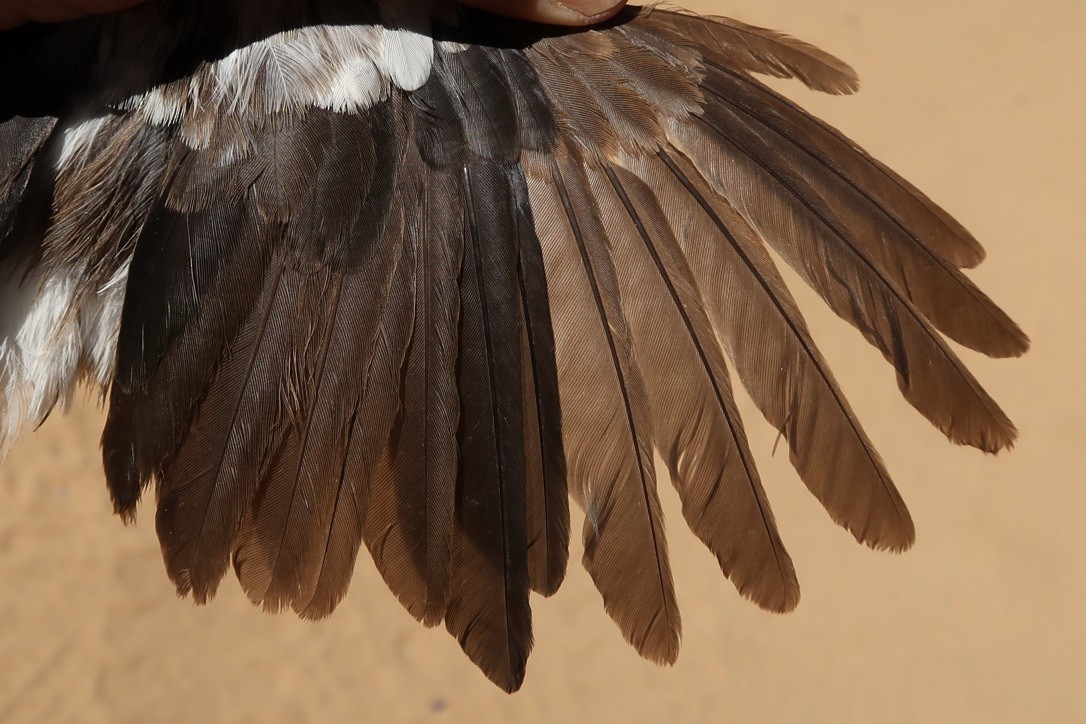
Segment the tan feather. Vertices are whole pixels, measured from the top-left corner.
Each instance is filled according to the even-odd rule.
[[[780,430],[791,446],[791,460],[810,490],[818,497],[832,517],[860,541],[877,548],[900,550],[910,547],[915,537],[912,521],[879,456],[862,429],[809,334],[801,314],[757,234],[726,201],[716,196],[690,165],[664,155],[663,160],[645,161],[633,169],[653,190],[669,223],[675,229],[712,319],[745,387],[771,424]]]
[[[659,662],[673,663],[678,653],[681,624],[675,596],[653,466],[651,414],[643,382],[634,361],[629,329],[622,312],[615,270],[584,174],[576,158],[560,153],[557,161],[528,154],[523,160],[545,258],[556,336],[556,346],[570,486],[576,500],[586,510],[584,563],[602,593],[605,606],[627,638],[643,656]]]
[[[737,139],[709,138],[693,125],[679,123],[672,129],[671,139],[719,189],[728,200],[821,296],[838,315],[852,324],[894,365],[904,397],[953,441],[993,452],[1009,447],[1017,435],[1015,427],[901,289],[844,228],[825,201],[791,170],[767,170],[757,160],[757,151]]]
[[[850,66],[828,53],[812,45],[777,31],[757,27],[728,18],[699,16],[690,13],[658,10],[643,14],[630,25],[643,25],[649,31],[666,37],[675,44],[693,49],[700,55],[749,72],[765,74],[781,78],[796,78],[813,90],[836,94],[853,93],[859,88],[859,78]]]
[[[751,117],[789,139],[798,155],[807,155],[817,160],[826,170],[840,177],[878,207],[877,212],[887,216],[910,232],[916,243],[926,247],[949,262],[963,268],[974,267],[985,259],[984,249],[964,226],[909,182],[865,151],[839,131],[801,108],[797,104],[744,73],[710,61],[710,72],[716,92],[726,89],[728,102],[735,104]]]
[[[761,118],[772,114],[755,114],[743,107],[743,102],[752,95],[747,86],[737,81],[727,82],[728,76],[714,73],[706,82],[713,99],[701,119],[712,134],[727,140],[778,181],[783,193],[801,201],[809,214],[835,221],[843,233],[832,232],[826,243],[853,246],[872,270],[897,287],[936,328],[962,344],[994,357],[1021,356],[1028,348],[1028,341],[1018,326],[950,262],[942,257],[959,255],[956,251],[968,243],[945,231],[925,242],[898,216],[886,212],[854,178],[863,178],[862,154],[852,153],[831,166],[805,150],[806,144],[796,142]],[[928,219],[923,204],[919,211],[905,205],[922,221]],[[861,168],[855,172],[840,171],[858,163]],[[704,166],[711,173],[714,166]]]
[[[642,370],[652,407],[657,443],[683,501],[684,514],[693,531],[715,554],[722,569],[742,593],[766,609],[782,612],[795,608],[800,596],[793,565],[782,543],[752,457],[732,391],[724,358],[687,261],[651,192],[640,180],[623,170],[590,170],[593,194],[599,204],[618,272],[625,314],[630,322],[638,366]]]

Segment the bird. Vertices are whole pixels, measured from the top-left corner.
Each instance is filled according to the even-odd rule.
[[[108,490],[119,517],[132,522],[142,497],[151,498],[166,571],[180,595],[206,605],[232,568],[253,605],[318,621],[342,602],[363,547],[404,609],[426,626],[444,626],[487,677],[509,693],[521,688],[533,645],[531,595],[553,596],[564,580],[579,507],[584,565],[620,633],[646,659],[668,665],[679,655],[681,625],[653,456],[660,455],[682,502],[682,517],[741,595],[768,612],[791,612],[800,596],[795,568],[780,536],[735,399],[739,385],[786,444],[798,476],[837,524],[870,548],[902,553],[914,543],[916,530],[902,496],[823,357],[777,264],[784,262],[892,365],[903,398],[954,443],[994,454],[1013,446],[1018,431],[949,343],[1000,359],[1028,351],[1027,334],[967,277],[986,255],[973,235],[926,195],[852,141],[767,85],[764,77],[791,79],[830,95],[856,92],[859,77],[844,61],[792,36],[729,19],[652,6],[629,6],[598,27],[562,29],[497,17],[440,0],[409,5],[391,0],[161,0],[117,13],[0,32],[0,358],[0,444],[5,449],[88,386],[109,406],[101,443]]]

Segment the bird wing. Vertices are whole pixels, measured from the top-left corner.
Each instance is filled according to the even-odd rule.
[[[345,594],[362,543],[405,608],[429,626],[443,622],[476,664],[507,691],[519,688],[532,644],[529,592],[555,593],[565,573],[570,530],[568,497],[584,509],[584,564],[627,640],[652,661],[675,661],[681,628],[654,468],[654,451],[666,461],[687,521],[743,595],[772,612],[793,609],[800,591],[752,456],[732,391],[736,379],[787,442],[796,471],[837,523],[866,545],[900,552],[914,542],[913,522],[880,457],[833,377],[769,251],[778,255],[892,364],[903,396],[951,440],[993,453],[1011,445],[1017,432],[944,339],[998,358],[1025,353],[1027,337],[963,272],[984,256],[971,235],[923,194],[839,133],[764,85],[753,74],[796,78],[818,91],[852,92],[858,81],[849,67],[804,42],[727,19],[630,7],[604,28],[565,34],[478,15],[459,21],[392,17],[375,4],[347,13],[327,0],[287,13],[297,3],[273,3],[259,13],[245,3],[167,3],[52,28],[28,27],[0,36],[0,62],[21,64],[0,104],[0,214],[2,443],[67,401],[80,380],[99,386],[110,401],[102,446],[110,490],[120,515],[132,517],[144,489],[155,484],[157,528],[169,574],[181,594],[207,602],[232,564],[253,603],[315,619],[328,615]]]

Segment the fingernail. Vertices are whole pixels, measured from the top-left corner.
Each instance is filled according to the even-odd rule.
[[[626,0],[560,0],[540,0],[537,7],[537,12],[541,21],[567,25],[585,25],[603,21],[616,14],[626,4]]]

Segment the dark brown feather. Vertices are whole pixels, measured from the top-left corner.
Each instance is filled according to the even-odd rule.
[[[241,585],[252,601],[270,612],[279,612],[308,597],[300,582],[312,563],[307,559],[316,546],[307,545],[317,530],[316,522],[325,513],[321,492],[333,479],[328,463],[341,455],[343,421],[334,414],[341,398],[334,382],[343,362],[343,349],[332,350],[344,339],[341,325],[343,280],[330,273],[318,272],[305,275],[288,314],[293,321],[293,345],[287,349],[285,363],[274,389],[278,397],[270,427],[277,433],[258,460],[259,484],[238,534],[234,559]]]
[[[518,292],[517,274],[518,240],[510,179],[515,170],[488,163],[471,163],[463,172],[466,215],[466,241],[460,281],[461,301],[460,340],[460,463],[454,531],[450,597],[446,617],[447,628],[458,640],[467,654],[495,684],[510,692],[520,689],[532,644],[525,520],[525,464]]]
[[[347,439],[342,457],[333,459],[336,473],[324,485],[334,484],[336,492],[326,527],[316,526],[317,533],[327,530],[318,549],[319,563],[309,569],[305,580],[312,581],[312,595],[295,600],[294,607],[303,617],[315,620],[330,615],[347,591],[359,549],[373,518],[371,514],[376,471],[388,443],[401,392],[402,372],[413,319],[415,289],[412,280],[416,247],[404,240],[394,271],[377,286],[364,273],[356,276],[357,288],[346,291],[356,302],[363,323],[344,328],[342,335],[368,341],[369,347],[358,349],[344,363],[347,373],[360,379],[359,393],[345,396],[339,409]],[[402,233],[401,210],[397,209],[390,218],[386,236],[373,247],[379,257],[396,248]]]
[[[562,438],[561,410],[552,318],[543,257],[531,212],[527,189],[522,178],[517,178],[514,187],[519,243],[518,283],[521,302],[522,348],[521,360],[524,407],[526,473],[526,502],[529,573],[533,590],[547,596],[557,593],[566,573],[570,534],[569,501],[567,486],[567,466]]]
[[[186,436],[195,411],[220,364],[229,364],[225,353],[240,335],[258,304],[270,305],[268,282],[274,275],[269,259],[279,234],[231,203],[218,204],[197,213],[182,215],[159,204],[146,222],[131,261],[116,355],[117,364],[102,445],[107,478],[117,512],[126,517],[133,515],[142,489],[162,473],[165,465]],[[200,239],[199,244],[189,244],[190,235]]]
[[[435,170],[414,192],[419,205],[414,224],[406,229],[411,243],[417,250],[411,285],[415,293],[413,334],[404,368],[399,413],[387,454],[382,458],[374,481],[366,535],[375,560],[387,583],[412,615],[432,627],[443,620],[449,593],[449,574],[458,454],[456,433],[459,421],[459,403],[455,379],[459,314],[457,279],[462,257],[462,198],[457,180]]]
[[[329,360],[327,351],[308,352],[326,358],[308,369],[329,369],[327,386],[294,376],[298,398],[309,415],[301,449],[291,450],[290,435],[276,457],[288,460],[284,478],[277,480],[278,460],[263,482],[268,490],[293,491],[269,588],[263,599],[266,607],[290,605],[303,616],[316,616],[326,607],[322,600],[342,598],[353,572],[352,546],[357,550],[357,529],[345,525],[343,542],[330,541],[328,535],[346,485],[370,488],[362,493],[366,521],[381,497],[372,482],[378,461],[387,444],[401,390],[403,364],[414,318],[416,238],[409,233],[417,212],[418,164],[403,160],[406,135],[402,126],[374,128],[375,141],[383,141],[392,166],[385,171],[386,178],[375,180],[356,215],[359,236],[335,234],[335,226],[325,221],[320,227],[326,235],[322,258],[333,260],[333,267],[345,266],[350,289],[340,282],[325,297],[318,312],[337,321],[328,340],[333,357]],[[381,269],[388,268],[387,254],[395,256],[395,267],[382,299],[374,303],[357,285],[368,281],[355,272],[374,264]],[[243,531],[235,561],[241,562],[246,538]],[[240,577],[251,596],[260,589],[249,589],[243,564]],[[382,139],[382,134],[395,129],[396,136]],[[254,580],[262,583],[259,569]],[[347,427],[353,418],[356,430]]]
[[[207,210],[168,215],[165,237],[182,255],[178,262],[149,256],[150,263],[178,281],[155,286],[156,274],[141,273],[137,254],[128,300],[153,299],[152,304],[134,304],[125,312],[132,352],[122,346],[122,373],[126,357],[134,360],[115,392],[105,446],[118,490],[132,490],[132,478],[145,481],[152,475],[160,479],[159,529],[171,574],[184,594],[191,589],[198,601],[208,600],[222,577],[247,512],[261,534],[246,529],[245,540],[262,539],[258,547],[249,546],[237,559],[245,563],[245,586],[254,600],[265,601],[282,557],[282,545],[300,477],[305,477],[303,496],[312,502],[320,491],[323,503],[306,509],[319,519],[334,503],[326,502],[329,489],[338,494],[346,424],[353,400],[349,370],[372,342],[364,319],[373,313],[390,273],[389,249],[373,240],[372,218],[363,219],[345,236],[297,232],[293,203],[266,187],[241,207],[226,196]],[[303,524],[294,533],[305,541],[287,545],[290,595],[267,599],[269,608],[308,602],[309,591],[299,589],[302,578],[327,573],[314,564],[304,573],[300,561],[326,540],[325,532]],[[337,299],[346,284],[350,307],[340,316],[336,304],[325,310],[327,290]],[[192,259],[192,219],[209,219]],[[240,163],[235,176],[220,176],[222,184],[239,183],[253,172]],[[333,352],[331,391],[321,394],[329,352]],[[263,245],[282,248],[270,266],[262,266]],[[329,256],[349,275],[313,266]],[[294,447],[295,483],[289,483],[290,448]],[[213,221],[228,212],[242,218],[226,224]],[[248,510],[258,491],[260,511]],[[339,573],[339,585],[345,588],[349,571]],[[351,251],[332,251],[346,242]],[[323,230],[338,228],[325,220]]]
[[[267,451],[275,446],[280,416],[278,387],[297,336],[305,333],[296,328],[298,299],[304,293],[305,277],[276,260],[264,283],[252,315],[244,323],[226,361],[220,365],[175,455],[163,466],[159,484],[158,530],[169,574],[182,594],[191,593],[198,602],[209,601],[228,567],[235,538],[258,487]]]
[[[296,314],[303,325],[279,390],[281,415],[277,447],[267,451],[267,471],[262,476],[261,486],[239,535],[235,559],[242,585],[252,599],[273,612],[291,606],[303,613],[311,606],[319,577],[333,575],[346,584],[352,571],[325,571],[325,535],[340,492],[335,484],[346,456],[346,428],[363,379],[357,368],[368,322],[379,321],[377,338],[368,367],[360,413],[361,479],[369,481],[387,442],[400,389],[400,374],[414,314],[415,245],[406,240],[418,178],[400,171],[400,200],[389,214],[382,236],[377,239],[355,238],[350,243],[368,245],[399,256],[382,316],[372,317],[374,306],[358,307],[358,302],[365,299],[356,284],[345,290],[341,275],[320,270],[310,275],[307,298]],[[383,500],[380,490],[370,488],[367,521]]]
[[[58,120],[53,117],[31,118],[17,116],[0,122],[0,167],[0,240],[5,240],[16,212],[20,205],[34,167],[40,159],[39,154],[50,138]]]

